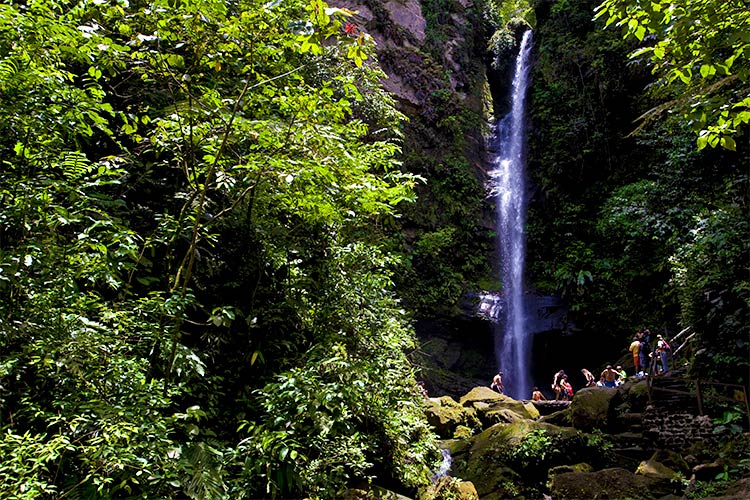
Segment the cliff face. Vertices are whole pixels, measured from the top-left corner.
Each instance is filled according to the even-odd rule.
[[[336,5],[358,12],[354,19],[359,28],[374,37],[379,63],[389,77],[383,81],[384,87],[394,95],[402,112],[410,118],[404,129],[403,160],[405,169],[426,179],[417,187],[418,201],[401,207],[404,214],[399,223],[409,264],[396,278],[399,293],[408,309],[413,312],[424,355],[415,361],[424,368],[422,374],[432,394],[458,394],[491,378],[495,370],[492,327],[489,323],[472,316],[472,311],[458,306],[469,291],[497,287],[493,266],[494,246],[493,208],[485,193],[485,138],[492,112],[492,102],[487,72],[489,58],[487,47],[488,34],[478,5],[469,0],[340,0]]]
[[[482,57],[472,40],[466,40],[477,35],[477,29],[473,2],[466,0],[453,1],[415,0],[339,0],[338,5],[357,12],[355,18],[361,28],[374,38],[382,67],[389,76],[383,83],[384,87],[397,97],[408,116],[429,111],[431,94],[436,91],[447,91],[455,94],[466,105],[481,112],[483,103],[476,100],[467,100],[468,96],[476,95],[473,86],[482,84],[484,80],[483,66],[474,63],[476,56]]]

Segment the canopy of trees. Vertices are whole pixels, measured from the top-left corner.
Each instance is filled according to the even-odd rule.
[[[698,148],[721,146],[732,150],[736,149],[735,135],[750,122],[750,7],[746,1],[704,0],[684,0],[677,2],[670,0],[607,0],[597,7],[597,18],[605,18],[607,26],[614,23],[622,27],[626,35],[644,42],[644,46],[634,51],[631,57],[647,56],[660,85],[664,86],[670,99],[647,112],[643,117],[651,121],[669,110],[679,111],[689,120],[698,136]]]
[[[315,1],[198,0],[100,1],[34,0],[0,5],[0,324],[0,495],[4,498],[144,497],[239,498],[301,493],[329,498],[352,477],[379,476],[411,489],[424,485],[439,454],[421,414],[406,351],[413,348],[412,334],[392,293],[390,277],[397,258],[382,249],[382,226],[396,216],[395,205],[413,198],[414,178],[401,173],[396,158],[401,117],[379,87],[380,70],[372,64],[370,41],[349,19],[349,12]]]

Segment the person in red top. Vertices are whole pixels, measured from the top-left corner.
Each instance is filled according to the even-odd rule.
[[[668,356],[671,349],[668,343],[663,337],[662,335],[657,335],[657,353],[661,362],[661,373],[665,373],[669,371],[668,360]]]
[[[562,379],[563,395],[564,393],[563,400],[566,401],[572,399],[573,395],[573,390],[572,386],[568,380],[567,375],[565,375]]]

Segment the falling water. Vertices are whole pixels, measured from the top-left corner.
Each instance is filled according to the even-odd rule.
[[[449,451],[445,448],[441,448],[442,460],[441,464],[437,472],[433,476],[433,482],[448,475],[452,464],[452,458]]]
[[[525,318],[523,279],[525,263],[525,238],[524,231],[526,202],[525,198],[524,153],[525,125],[524,121],[525,103],[529,72],[529,57],[532,45],[531,31],[526,31],[523,36],[516,62],[511,99],[511,111],[498,124],[493,148],[496,152],[492,160],[493,170],[489,173],[492,180],[491,194],[496,197],[498,246],[500,251],[501,273],[505,301],[504,330],[496,334],[496,357],[499,367],[504,373],[505,393],[516,399],[524,399],[529,397],[531,390],[529,365],[530,361],[530,345],[525,326]]]

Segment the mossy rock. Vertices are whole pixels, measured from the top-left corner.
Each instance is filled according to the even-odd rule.
[[[446,439],[440,441],[440,447],[445,449],[449,452],[452,457],[456,457],[469,451],[471,447],[471,439]]]
[[[421,497],[433,500],[478,500],[479,496],[475,487],[471,482],[461,480],[447,475],[436,480]]]
[[[691,470],[690,466],[684,458],[680,454],[670,450],[657,450],[652,456],[650,460],[658,462],[675,471],[685,475],[689,474]]]
[[[631,378],[624,385],[617,387],[618,399],[625,403],[632,412],[640,412],[644,411],[649,401],[649,393],[647,380],[644,378],[638,377],[640,378]]]
[[[612,401],[617,394],[617,390],[613,388],[601,387],[591,387],[580,390],[575,396],[570,406],[570,421],[574,428],[587,432],[597,429],[604,430],[608,429],[610,410]]]
[[[517,413],[507,408],[500,408],[484,411],[477,411],[478,416],[484,427],[490,427],[495,424],[500,423],[512,423],[527,419]]]
[[[570,408],[566,406],[566,409],[555,412],[551,414],[542,416],[539,420],[542,422],[558,426],[566,427],[571,425],[571,415]]]
[[[459,426],[463,426],[472,429],[481,429],[481,423],[477,417],[474,409],[463,406],[458,403],[449,396],[444,396],[440,398],[429,398],[429,406],[424,410],[428,421],[440,438],[449,438],[454,437],[454,434]]]
[[[342,495],[338,496],[338,500],[411,500],[410,498],[396,493],[381,487],[365,485],[363,488],[353,488],[346,490]]]
[[[458,425],[455,430],[453,434],[453,438],[457,440],[470,438],[474,433],[472,429],[466,426],[462,425]]]
[[[593,472],[593,466],[587,463],[586,462],[570,465],[565,465],[553,467],[549,470],[549,476],[551,477],[555,475],[566,473],[581,472]]]
[[[544,485],[547,478],[548,467],[563,464],[567,456],[577,457],[590,456],[591,452],[586,446],[587,441],[582,433],[571,428],[563,428],[526,419],[509,424],[497,424],[471,438],[471,448],[454,456],[452,474],[474,483],[480,496],[484,500],[487,495],[498,494],[497,498],[517,498],[525,494],[531,494],[532,499],[534,489]],[[538,455],[530,456],[523,454],[517,454],[517,450],[532,431],[544,431],[542,437],[551,441],[550,447],[540,447]],[[524,464],[525,460],[535,465]]]
[[[641,462],[635,472],[635,474],[665,481],[682,480],[683,478],[680,474],[660,462],[653,460],[646,460]]]
[[[512,400],[512,399],[491,389],[492,388],[480,386],[481,387],[475,387],[459,399],[459,403],[465,406],[472,406],[473,403],[478,402],[482,402],[489,403],[498,400],[504,400],[502,399]]]
[[[519,401],[485,387],[476,387],[458,400],[462,405],[473,408],[485,428],[489,427],[497,423],[509,423],[524,419],[529,419],[534,420],[539,418],[539,413],[533,404]]]

